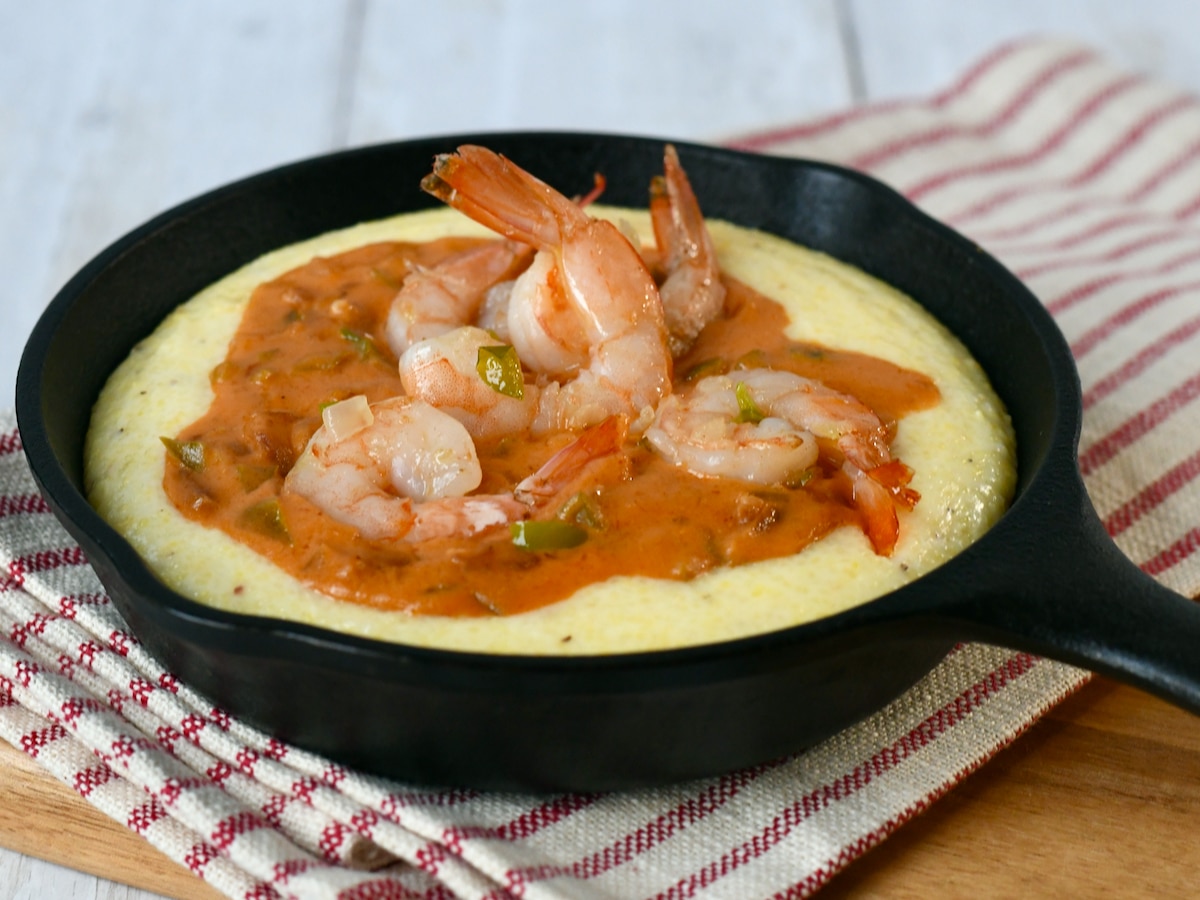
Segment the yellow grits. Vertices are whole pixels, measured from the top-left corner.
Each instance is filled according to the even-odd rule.
[[[384,612],[330,598],[308,588],[220,530],[191,522],[176,510],[163,489],[164,452],[159,436],[176,434],[207,411],[212,399],[208,373],[223,360],[254,287],[313,259],[385,240],[422,241],[454,234],[490,235],[451,209],[439,209],[346,228],[272,252],[214,284],[172,313],[114,372],[96,404],[85,450],[85,478],[90,501],[173,590],[216,608],[301,622],[366,637],[423,646],[501,653],[544,654],[602,654],[702,644],[769,631],[834,614],[893,590],[942,563],[981,536],[1003,514],[1015,483],[1014,439],[1007,415],[979,366],[960,343],[914,301],[852,267],[773,236],[714,220],[708,223],[723,271],[783,305],[790,315],[789,338],[872,355],[928,375],[941,391],[941,403],[901,420],[892,451],[915,471],[911,484],[922,495],[913,512],[900,512],[900,537],[892,557],[876,556],[862,530],[845,526],[794,556],[710,571],[688,582],[621,576],[591,585],[559,603],[510,617],[454,618]],[[653,233],[646,212],[592,206],[588,211],[630,224],[641,236]]]

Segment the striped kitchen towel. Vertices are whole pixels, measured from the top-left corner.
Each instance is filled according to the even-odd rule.
[[[1085,672],[1028,655],[977,645],[961,646],[924,680],[884,710],[803,754],[712,779],[646,791],[549,797],[417,789],[355,772],[254,731],[214,706],[162,668],[128,631],[81,554],[35,492],[12,417],[0,418],[0,553],[8,573],[0,584],[0,732],[78,792],[230,897],[745,898],[806,896],[973,771],[1088,678]],[[1116,70],[1086,49],[1040,40],[1000,48],[936,98],[858,108],[838,116],[741,138],[738,147],[826,159],[866,169],[983,245],[1023,277],[1057,317],[1079,362],[1086,395],[1080,465],[1105,523],[1127,554],[1166,585],[1191,596],[1200,591],[1200,427],[1193,402],[1200,394],[1200,195],[1200,101],[1170,87]]]

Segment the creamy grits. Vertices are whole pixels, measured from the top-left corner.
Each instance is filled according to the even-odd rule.
[[[440,209],[357,226],[272,252],[213,285],[174,312],[114,373],[96,405],[86,448],[86,481],[91,502],[133,545],[165,582],[180,593],[217,608],[291,620],[367,637],[416,645],[499,653],[590,654],[636,651],[708,643],[777,629],[830,615],[891,591],[948,559],[982,535],[1007,507],[1015,480],[1013,437],[1006,413],[977,364],[957,340],[913,301],[857,270],[781,239],[718,221],[708,221],[722,273],[781,304],[789,316],[788,338],[878,358],[930,378],[941,396],[937,403],[903,415],[896,429],[892,452],[914,470],[911,486],[922,495],[914,509],[900,511],[900,537],[890,556],[876,554],[860,527],[839,527],[794,555],[711,568],[687,580],[621,575],[581,587],[566,599],[515,614],[479,616],[417,615],[338,600],[314,590],[240,541],[183,516],[164,491],[163,436],[175,435],[205,414],[214,398],[209,374],[222,363],[254,289],[314,259],[385,241],[425,242],[452,236],[494,237],[452,210]],[[624,222],[642,236],[652,232],[645,212],[592,206],[588,212]]]

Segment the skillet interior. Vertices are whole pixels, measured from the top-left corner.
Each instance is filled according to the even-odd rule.
[[[353,223],[434,205],[416,186],[434,155],[466,142],[485,143],[567,191],[587,188],[597,170],[607,177],[606,203],[642,206],[649,175],[661,167],[661,140],[562,133],[558,135],[463,135],[361,149],[296,164],[218,190],[166,213],[119,241],[86,266],[55,298],[28,343],[18,380],[17,413],[31,468],[54,510],[84,549],[133,630],[167,665],[228,710],[288,740],[358,767],[414,781],[494,788],[594,789],[636,786],[724,771],[802,748],[856,721],[902,692],[932,667],[959,638],[946,615],[973,568],[1005,559],[1004,534],[1023,531],[1009,520],[1035,514],[1050,481],[1073,480],[1079,387],[1063,341],[1035,298],[978,248],[921,214],[895,193],[866,178],[834,167],[677,143],[706,214],[780,234],[858,266],[913,296],[958,335],[985,368],[1013,417],[1019,451],[1018,501],[996,530],[951,563],[900,591],[832,618],[777,633],[707,647],[596,658],[539,659],[437,651],[383,644],[277,621],[232,615],[200,606],[166,589],[82,498],[82,448],[92,404],[109,373],[170,310],[213,281],[270,249]]]

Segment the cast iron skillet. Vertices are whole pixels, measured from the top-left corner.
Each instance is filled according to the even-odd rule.
[[[526,789],[621,789],[722,772],[800,749],[868,715],[914,684],[959,641],[981,639],[1102,671],[1200,713],[1200,607],[1148,579],[1112,545],[1086,497],[1075,461],[1081,411],[1078,380],[1066,344],[1042,306],[1015,278],[973,244],[922,214],[897,194],[862,175],[825,165],[680,144],[680,153],[707,214],[783,235],[860,267],[913,296],[958,335],[984,367],[1011,414],[1018,439],[1019,486],[1011,509],[984,538],[944,566],[891,594],[831,618],[757,637],[689,649],[587,658],[512,657],[411,648],[365,640],[284,622],[214,611],[167,590],[83,498],[81,452],[91,406],[108,374],[170,310],[203,287],[268,250],[336,228],[435,204],[417,188],[434,155],[470,141],[489,145],[568,193],[589,189],[594,171],[607,176],[606,202],[644,207],[649,177],[661,169],[661,140],[581,134],[457,135],[367,148],[296,163],[222,188],[169,211],[110,246],[64,286],[35,328],[22,359],[17,388],[18,421],[33,473],[54,511],[85,551],[132,629],[170,668],[229,710],[287,740],[359,768],[415,782]]]

